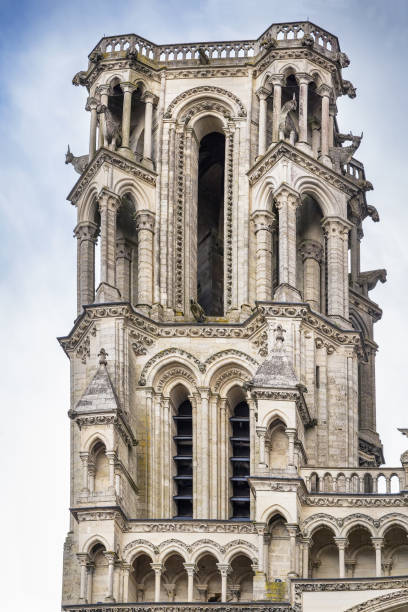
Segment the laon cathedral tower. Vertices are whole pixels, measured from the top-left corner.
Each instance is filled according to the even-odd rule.
[[[369,202],[370,182],[355,155],[364,134],[352,134],[337,115],[336,101],[341,95],[357,96],[353,84],[342,76],[350,61],[335,36],[309,22],[273,24],[256,40],[158,45],[133,34],[103,38],[90,53],[87,69],[74,76],[73,84],[86,87],[90,123],[89,154],[77,158],[69,148],[65,159],[79,175],[67,199],[77,208],[77,315],[71,333],[59,339],[71,365],[70,436],[71,441],[70,528],[64,545],[63,610],[182,611],[203,610],[338,611],[408,610],[408,452],[401,457],[402,467],[384,468],[383,448],[376,428],[374,324],[383,314],[369,293],[386,275],[385,270],[360,270],[360,253],[364,224],[380,221],[377,210]]]

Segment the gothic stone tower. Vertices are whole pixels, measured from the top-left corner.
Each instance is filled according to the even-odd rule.
[[[335,589],[349,590],[349,606],[374,598],[401,597],[404,580],[392,577],[408,573],[406,456],[402,468],[380,469],[384,454],[376,428],[373,324],[381,317],[381,309],[368,297],[378,280],[385,281],[385,270],[361,271],[359,254],[364,220],[379,221],[377,210],[365,201],[372,186],[354,155],[363,135],[341,134],[336,117],[338,96],[356,97],[354,86],[341,75],[349,62],[336,37],[308,22],[271,25],[257,40],[210,43],[156,45],[136,35],[103,38],[89,55],[88,68],[74,76],[73,84],[87,87],[90,118],[89,154],[77,158],[68,150],[66,159],[80,175],[67,199],[77,208],[78,311],[72,332],[59,340],[71,363],[71,490],[70,529],[64,548],[63,608],[69,610],[114,608],[160,610],[174,602],[172,610],[189,609],[190,602],[200,602],[200,610],[227,605],[245,610],[245,601],[260,609],[312,610],[324,600],[327,609],[344,610]]]

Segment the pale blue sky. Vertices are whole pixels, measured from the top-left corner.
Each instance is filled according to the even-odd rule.
[[[372,292],[372,296],[384,309],[384,318],[376,327],[376,339],[380,345],[377,363],[378,403],[378,422],[388,464],[398,465],[400,453],[408,447],[408,442],[395,429],[407,425],[406,393],[408,330],[407,265],[407,95],[408,2],[404,0],[317,0],[205,1],[185,2],[160,0],[107,2],[25,0],[21,2],[1,1],[0,70],[2,74],[0,92],[1,183],[0,198],[1,315],[4,323],[1,357],[2,426],[0,436],[2,500],[1,510],[2,550],[0,561],[1,603],[3,611],[28,609],[32,612],[54,612],[59,608],[61,577],[62,544],[68,527],[69,423],[69,364],[54,337],[68,333],[75,317],[75,242],[71,234],[75,223],[74,208],[64,200],[77,177],[72,168],[63,164],[68,141],[76,155],[86,153],[89,115],[84,110],[86,91],[71,86],[72,75],[86,67],[86,56],[102,35],[135,32],[157,43],[254,38],[273,22],[309,19],[338,36],[352,63],[343,75],[357,86],[357,99],[340,98],[338,121],[342,131],[364,132],[364,140],[358,154],[375,189],[367,198],[380,212],[381,224],[366,220],[362,254],[363,269],[387,267],[389,281]]]

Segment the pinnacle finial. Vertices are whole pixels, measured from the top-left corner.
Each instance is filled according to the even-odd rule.
[[[107,365],[107,360],[106,358],[108,355],[104,348],[101,348],[99,354],[98,353],[99,360],[99,364],[103,365]]]
[[[275,334],[275,339],[276,343],[282,343],[283,345],[284,339],[284,335],[282,334],[286,333],[286,331],[279,323],[275,329],[274,328]]]

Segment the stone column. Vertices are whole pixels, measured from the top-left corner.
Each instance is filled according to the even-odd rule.
[[[120,205],[120,199],[118,195],[103,187],[98,197],[99,207],[101,219],[101,261],[100,284],[97,291],[97,300],[101,303],[120,300],[120,294],[116,286],[116,219],[117,211]]]
[[[85,108],[86,111],[90,111],[91,115],[90,126],[89,151],[89,164],[95,156],[96,150],[96,143],[97,121],[97,109],[98,103],[96,98],[92,97],[88,97],[87,102]]]
[[[227,577],[231,569],[230,565],[228,564],[217,563],[217,566],[220,572],[221,576],[221,601],[226,603],[227,599]]]
[[[323,219],[322,224],[327,237],[327,259],[326,264],[328,268],[328,315],[335,317],[339,317],[343,323],[348,316],[348,234],[351,224],[346,220],[336,217],[327,217]]]
[[[95,564],[93,562],[89,562],[87,565],[87,602],[90,603],[92,602],[93,580],[93,577],[95,568]]]
[[[336,544],[338,548],[339,556],[339,578],[344,578],[345,576],[345,549],[348,543],[346,538],[334,538]]]
[[[274,193],[275,203],[278,210],[279,220],[279,284],[275,292],[274,298],[276,301],[291,302],[299,302],[301,298],[300,294],[296,287],[296,266],[297,262],[296,243],[296,210],[300,203],[300,198],[298,193],[293,190],[288,186],[282,184]]]
[[[126,603],[128,602],[129,584],[129,577],[132,570],[132,565],[128,563],[124,563],[122,564],[123,576],[123,602]]]
[[[251,218],[254,226],[256,241],[256,299],[270,301],[272,297],[272,234],[275,215],[267,210],[260,210],[252,212]]]
[[[373,545],[375,549],[376,563],[376,577],[381,577],[382,575],[382,549],[384,542],[384,538],[382,537],[372,537],[371,540]]]
[[[310,151],[310,146],[308,143],[308,85],[313,80],[310,75],[303,73],[296,74],[296,79],[299,86],[299,144],[303,150]]]
[[[329,143],[329,147],[333,147],[334,145],[334,132],[335,118],[337,114],[337,107],[335,103],[330,103],[329,106],[329,133],[328,137]]]
[[[107,451],[106,454],[107,459],[108,457],[109,467],[109,493],[114,494],[115,492],[115,471],[116,453],[113,451]]]
[[[107,593],[104,601],[110,602],[114,602],[115,600],[113,596],[113,592],[114,570],[116,558],[116,553],[111,551],[107,551],[103,553],[108,563],[108,578]]]
[[[160,601],[161,591],[161,580],[162,564],[160,563],[152,563],[150,564],[155,573],[155,602],[159,602]]]
[[[331,90],[328,86],[323,84],[319,89],[318,92],[322,99],[321,112],[321,153],[319,159],[320,162],[329,167],[332,167],[332,163],[329,154],[329,129],[330,125],[329,116],[329,109]]]
[[[144,309],[149,312],[152,305],[153,297],[153,240],[155,216],[151,211],[145,210],[141,210],[136,213],[136,228],[138,236],[138,303],[137,307]]]
[[[121,296],[122,300],[127,302],[130,301],[130,288],[131,270],[132,248],[125,238],[118,238],[116,246],[116,276],[117,286]]]
[[[201,466],[201,484],[202,484],[200,493],[201,501],[201,518],[206,519],[210,518],[210,489],[209,485],[210,481],[210,464],[209,466],[210,451],[209,428],[208,429],[209,417],[209,396],[210,394],[208,389],[200,389],[201,409],[201,417],[200,421],[201,427],[201,451],[202,453],[200,462]]]
[[[278,142],[279,138],[279,119],[281,111],[281,96],[283,80],[283,75],[274,75],[269,79],[273,86],[273,114],[272,137],[272,142],[274,143]]]
[[[316,158],[319,156],[320,144],[320,123],[315,120],[313,120],[311,124],[312,134],[312,150],[313,154]]]
[[[152,169],[153,168],[152,155],[152,129],[153,107],[157,100],[156,96],[150,92],[145,92],[142,99],[145,103],[145,114],[144,137],[143,160],[143,164]]]
[[[228,470],[228,464],[229,460],[228,453],[229,444],[228,435],[228,408],[226,398],[220,398],[219,403],[220,433],[219,445],[220,453],[220,461],[219,465],[220,471],[220,484],[219,488],[220,494],[220,514],[219,518],[224,519],[228,518],[229,491]]]
[[[82,310],[82,306],[90,304],[94,301],[95,291],[95,245],[97,241],[98,227],[96,223],[88,221],[78,223],[74,230],[74,234],[77,239],[77,309],[78,315]]]
[[[194,601],[194,576],[196,569],[196,567],[194,563],[184,563],[184,567],[186,570],[188,579],[187,596],[187,602],[190,602],[189,603]]]
[[[79,603],[88,603],[86,598],[87,588],[87,564],[89,561],[89,557],[87,553],[78,553],[76,555],[80,565],[80,588]]]
[[[321,303],[320,296],[320,286],[321,282],[320,273],[320,265],[322,260],[323,250],[322,246],[318,242],[311,240],[304,240],[301,244],[299,249],[302,257],[303,265],[303,298],[305,302],[308,302],[313,310],[320,312],[320,307]]]
[[[266,427],[256,427],[256,433],[259,439],[259,464],[258,464],[260,468],[266,468],[267,466],[265,459],[265,443],[266,431],[267,431]]]
[[[101,105],[108,107],[108,105],[110,86],[108,85],[98,85],[97,91],[100,96]],[[106,131],[106,119],[104,113],[100,113],[99,117],[100,121],[100,130],[102,134],[103,146],[107,146]]]
[[[350,235],[351,237],[351,277],[352,285],[355,289],[358,285],[357,282],[360,271],[360,251],[361,229],[361,221],[357,216],[352,216],[350,220],[352,224]]]
[[[298,531],[298,525],[294,524],[285,524],[289,535],[289,541],[290,563],[290,570],[288,574],[288,578],[293,578],[297,577],[296,566],[296,538]]]
[[[131,83],[127,82],[125,83],[121,83],[120,86],[123,92],[123,100],[122,123],[122,141],[120,149],[119,149],[121,153],[130,158],[133,159],[134,155],[129,146],[130,138],[131,113],[132,99],[132,93],[136,90],[136,86]]]
[[[295,446],[296,430],[295,428],[286,428],[285,432],[288,438],[288,467],[295,467],[295,457],[294,450]]]
[[[259,108],[258,141],[258,156],[264,155],[266,150],[266,132],[267,110],[267,99],[270,93],[270,91],[264,87],[260,87],[256,92],[256,94],[259,100]]]
[[[312,542],[311,538],[306,538],[306,537],[302,539],[302,576],[305,580],[309,578],[309,553]]]
[[[255,528],[257,532],[258,536],[258,566],[257,570],[260,572],[265,572],[264,557],[264,537],[266,525],[265,523],[260,522],[255,524]]]
[[[89,494],[88,471],[88,467],[89,453],[87,452],[80,452],[79,454],[82,462],[83,485],[82,488],[81,493],[86,495],[90,495]]]

